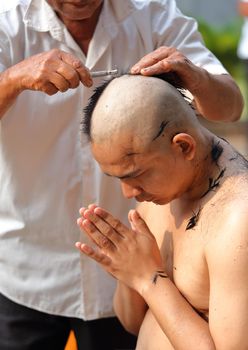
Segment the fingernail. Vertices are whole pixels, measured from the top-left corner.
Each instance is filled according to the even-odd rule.
[[[141,72],[146,72],[150,70],[150,68],[148,67],[147,68],[143,68],[142,67]]]
[[[77,221],[77,225],[80,225],[81,219],[82,218],[78,218]]]

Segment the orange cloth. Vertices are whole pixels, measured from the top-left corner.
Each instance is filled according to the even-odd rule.
[[[71,331],[66,345],[65,350],[77,350],[77,346],[76,341],[74,334],[74,333],[75,332]]]

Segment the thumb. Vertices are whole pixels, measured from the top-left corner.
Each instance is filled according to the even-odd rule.
[[[130,210],[128,216],[129,221],[133,230],[137,233],[146,233],[150,235],[152,235],[145,221],[144,221],[136,210]]]

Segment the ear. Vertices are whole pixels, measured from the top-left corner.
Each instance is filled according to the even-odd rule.
[[[185,133],[180,133],[176,135],[175,135],[172,140],[172,146],[176,148],[179,152],[183,154],[183,155],[187,160],[191,160],[194,158],[196,149],[196,142],[194,138],[190,135]]]

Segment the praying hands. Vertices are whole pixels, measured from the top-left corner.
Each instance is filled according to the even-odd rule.
[[[100,248],[96,249],[86,244],[77,242],[76,246],[79,250],[99,263],[105,270],[116,278],[135,290],[141,294],[147,283],[151,283],[158,270],[163,272],[162,261],[159,249],[154,236],[150,231],[145,223],[136,210],[131,210],[128,217],[133,229],[128,228],[106,211],[95,205],[90,205],[87,209],[83,208],[79,210],[81,216],[77,221],[80,228],[85,231],[92,241]]]

